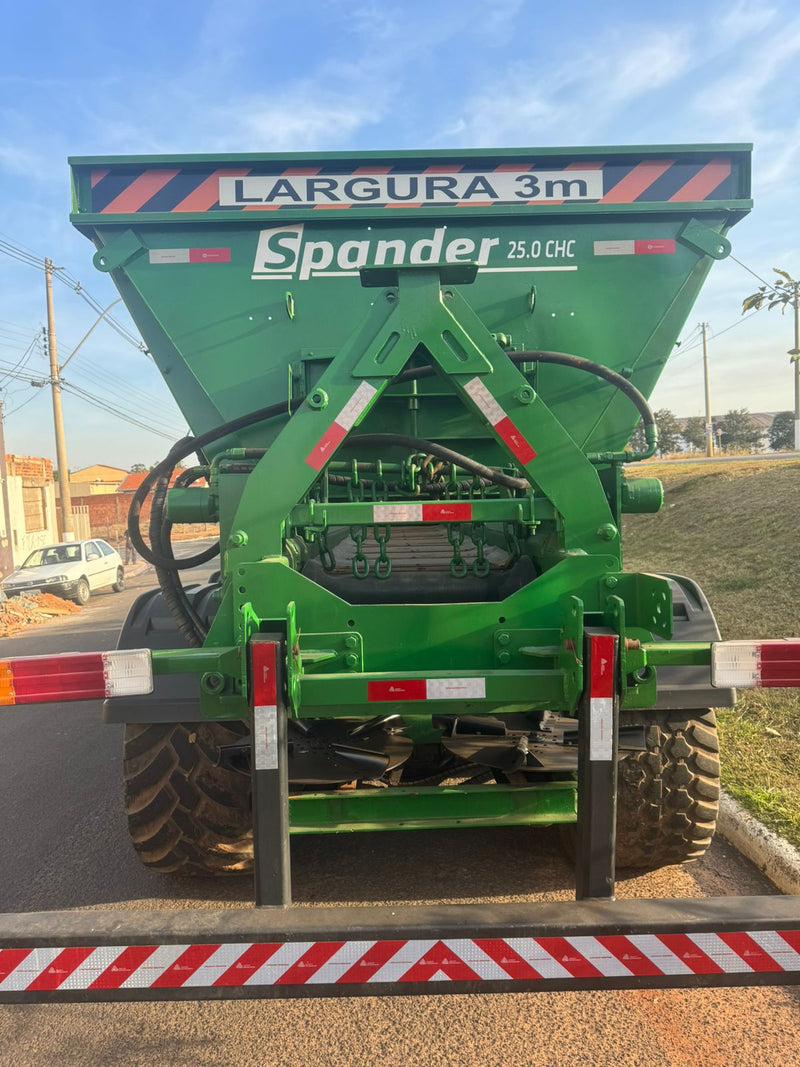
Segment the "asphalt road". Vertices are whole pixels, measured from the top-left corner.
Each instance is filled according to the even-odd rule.
[[[277,1001],[6,1006],[0,1008],[0,1065],[42,1067],[56,1064],[201,1066],[207,1064],[312,1067],[370,1064],[385,1067],[581,1065],[708,1067],[784,1067],[794,1061],[800,1035],[800,993],[789,987],[765,989],[628,991]],[[0,719],[0,909],[12,911],[68,908],[247,907],[252,893],[250,881],[194,882],[152,874],[140,867],[129,844],[121,803],[120,769],[121,727],[102,724],[96,702],[3,710]],[[514,828],[301,838],[292,844],[295,900],[301,904],[571,899],[571,875],[554,831]],[[135,577],[123,594],[97,593],[80,615],[56,620],[0,643],[0,656],[113,648],[121,619],[134,596],[153,582],[151,574]],[[745,895],[775,892],[728,844],[718,839],[702,864],[619,881],[618,896],[658,897]]]

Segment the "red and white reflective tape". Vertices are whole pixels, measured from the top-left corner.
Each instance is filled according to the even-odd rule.
[[[464,388],[484,416],[518,460],[524,465],[536,457],[537,453],[492,395],[477,375],[465,384]]]
[[[73,701],[148,694],[153,690],[152,656],[149,649],[88,653],[76,653],[12,658],[0,661],[0,706],[44,703],[54,701]]]
[[[315,470],[320,471],[349,431],[371,402],[377,392],[376,388],[366,381],[362,381],[334,420],[304,461]]]
[[[768,930],[758,931],[473,939],[373,940],[41,948],[0,949],[0,992],[59,990],[111,990],[323,985],[351,986],[422,982],[494,981],[557,982],[585,979],[798,973],[800,969],[800,930]]]
[[[254,711],[253,752],[255,770],[275,770],[278,766],[278,741],[277,737],[278,719],[277,696],[277,644],[271,641],[253,641],[251,645],[252,697]]]
[[[599,241],[594,242],[593,250],[595,256],[602,256],[656,254],[674,254],[676,249],[676,243],[674,239],[660,239],[650,239]]]
[[[611,761],[613,752],[613,707],[615,679],[614,674],[614,635],[594,634],[589,637],[590,647],[590,690],[589,695],[590,713],[589,758],[593,761]]]
[[[711,685],[720,688],[747,688],[800,687],[800,639],[776,639],[760,641],[725,641],[712,644],[711,659]]]
[[[153,249],[149,251],[149,262],[154,265],[163,264],[190,263],[194,264],[201,263],[226,263],[231,261],[231,248],[177,248],[175,249]]]
[[[472,521],[472,504],[464,502],[446,502],[433,504],[383,504],[375,505],[373,509],[373,518],[375,523],[394,523]]]
[[[486,699],[486,677],[462,678],[446,678],[370,680],[367,684],[367,701],[408,701]]]

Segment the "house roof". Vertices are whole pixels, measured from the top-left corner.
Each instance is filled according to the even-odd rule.
[[[126,469],[104,464],[94,464],[78,470],[70,472],[70,481],[78,483],[99,481],[113,483],[117,483],[127,474]]]
[[[142,472],[129,472],[117,487],[116,493],[133,493],[139,488],[149,472],[146,471]],[[170,486],[172,486],[179,475],[183,473],[183,468],[178,468],[173,473],[170,479]],[[205,479],[201,479],[196,485],[206,485]]]

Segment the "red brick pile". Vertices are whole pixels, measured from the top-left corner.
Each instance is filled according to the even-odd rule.
[[[8,637],[31,625],[36,625],[53,616],[67,615],[80,611],[79,605],[48,593],[35,594],[2,599],[0,603],[0,637]]]

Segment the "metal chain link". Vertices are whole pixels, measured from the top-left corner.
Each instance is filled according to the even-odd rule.
[[[352,559],[351,564],[353,574],[356,579],[362,580],[367,578],[369,574],[369,563],[363,552],[363,542],[367,535],[367,526],[350,526],[350,535],[356,546],[356,552]]]
[[[505,537],[510,557],[509,563],[517,562],[521,555],[521,550],[517,534],[515,522],[504,522],[503,527]]]
[[[333,551],[329,547],[327,539],[327,528],[323,527],[319,532],[318,536],[319,544],[319,556],[321,564],[324,570],[331,573],[336,568],[336,563]]]
[[[464,539],[464,533],[460,523],[451,523],[447,525],[447,537],[453,549],[453,557],[450,563],[450,572],[453,577],[458,578],[462,578],[466,576],[468,572],[468,567],[461,554],[461,545]]]
[[[472,565],[472,572],[474,576],[480,578],[485,577],[489,574],[490,568],[490,564],[485,558],[484,552],[485,546],[485,524],[482,522],[474,522],[471,529],[470,536],[476,548],[476,558]]]
[[[391,535],[391,529],[389,525],[376,525],[373,526],[373,535],[379,547],[379,553],[373,565],[373,573],[376,578],[382,580],[388,579],[391,573],[392,567],[392,563],[386,551],[386,545],[390,539]]]

